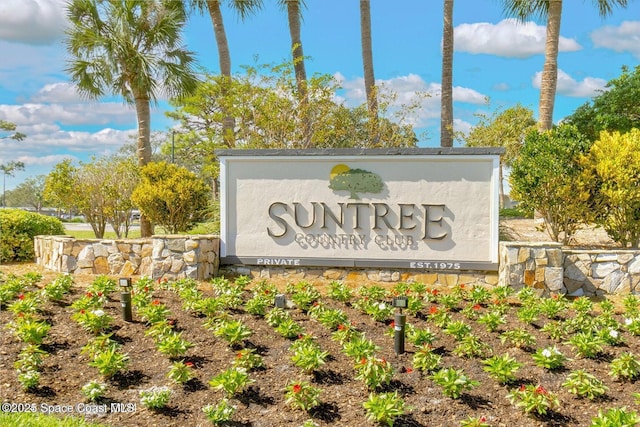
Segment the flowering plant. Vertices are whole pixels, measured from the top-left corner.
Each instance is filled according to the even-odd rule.
[[[358,372],[355,378],[364,382],[370,390],[374,390],[384,384],[389,384],[393,376],[393,368],[391,364],[383,358],[379,359],[374,357],[363,358],[354,366]]]
[[[232,347],[236,347],[241,345],[245,339],[249,338],[252,334],[252,330],[239,320],[226,320],[218,323],[214,333],[217,336],[223,339]]]
[[[539,366],[550,370],[559,369],[563,367],[565,362],[568,359],[557,349],[558,348],[554,346],[542,349],[538,349],[532,356],[535,363]]]
[[[519,348],[526,348],[535,345],[536,341],[535,337],[530,333],[524,329],[520,328],[504,331],[500,336],[500,339],[503,344],[508,340],[512,346]]]
[[[191,362],[176,361],[172,363],[170,370],[167,372],[167,377],[172,380],[178,384],[184,384],[193,378],[193,371],[192,373],[193,363]]]
[[[463,391],[471,389],[479,385],[479,381],[472,380],[467,377],[462,370],[457,370],[453,368],[442,368],[429,377],[430,379],[442,387],[443,394],[449,397],[456,399],[461,397]]]
[[[129,361],[129,357],[127,354],[119,353],[117,347],[112,346],[107,349],[100,351],[95,354],[90,366],[96,367],[100,373],[102,375],[106,378],[110,378],[119,372],[125,369]]]
[[[491,426],[487,423],[487,419],[485,416],[477,417],[471,417],[471,416],[466,419],[467,420],[463,420],[459,423],[461,427],[487,427]]]
[[[496,331],[499,326],[506,323],[506,319],[504,315],[500,312],[496,310],[492,310],[488,312],[479,316],[477,322],[485,325],[487,331],[492,332]]]
[[[572,345],[575,351],[580,357],[587,358],[596,358],[603,350],[604,341],[600,336],[590,332],[578,332],[571,337],[567,342]]]
[[[640,416],[634,411],[629,411],[625,408],[611,408],[604,412],[599,409],[598,411],[598,415],[592,419],[591,427],[609,427],[613,426],[626,427],[633,427],[640,423]]]
[[[413,367],[422,371],[432,372],[437,368],[441,360],[441,356],[434,353],[432,349],[429,345],[424,345],[414,352],[412,361]]]
[[[251,383],[255,382],[255,380],[249,378],[246,369],[233,367],[226,370],[211,379],[208,384],[214,388],[223,390],[227,397],[231,397],[244,391]]]
[[[362,404],[367,413],[367,419],[380,423],[384,423],[390,426],[392,426],[396,417],[403,415],[405,411],[405,403],[403,399],[399,397],[397,391],[390,393],[379,393],[381,394],[370,393],[367,401]]]
[[[623,353],[610,362],[610,375],[616,379],[628,380],[630,381],[640,377],[640,362],[634,353],[628,352],[630,353]]]
[[[518,407],[522,407],[525,413],[533,413],[539,415],[543,415],[547,413],[547,410],[560,405],[559,399],[555,394],[548,391],[541,385],[533,386],[535,385],[522,385],[517,389],[507,395],[507,399]]]
[[[92,380],[87,383],[83,385],[81,390],[83,394],[89,401],[94,402],[99,401],[103,397],[105,393],[107,388],[107,384],[96,380]]]
[[[348,287],[344,283],[336,281],[332,281],[329,285],[329,290],[328,294],[329,298],[345,303],[351,300],[353,296],[353,291]]]
[[[182,339],[182,332],[178,333],[172,331],[167,334],[162,336],[156,343],[158,351],[166,355],[171,358],[178,357],[184,355],[192,346],[193,348],[193,343],[186,340]]]
[[[517,362],[515,358],[511,357],[507,353],[500,356],[494,356],[481,362],[486,366],[483,368],[489,375],[489,376],[497,381],[501,384],[507,384],[513,382],[515,379],[515,373],[522,365],[521,363]]]
[[[145,390],[140,390],[139,394],[141,398],[141,403],[146,407],[150,409],[155,410],[163,408],[167,405],[170,399],[171,395],[171,390],[168,386],[157,387],[159,386],[154,386],[150,388]]]
[[[255,353],[255,349],[251,348],[246,348],[238,351],[232,363],[234,367],[243,368],[249,371],[253,369],[263,367],[264,363],[261,355]]]
[[[113,318],[107,314],[101,308],[91,310],[81,310],[72,315],[72,319],[78,323],[86,330],[96,335],[102,333],[111,326]]]
[[[230,421],[237,408],[229,403],[229,401],[224,397],[217,405],[213,405],[209,404],[203,407],[202,410],[205,414],[207,418],[214,426],[218,426]]]
[[[297,382],[291,382],[286,386],[285,391],[286,403],[292,406],[293,408],[297,408],[306,411],[318,406],[320,403],[319,397],[321,390],[318,388],[305,381],[299,381]]]
[[[580,369],[571,372],[567,377],[566,381],[561,385],[564,387],[570,392],[580,397],[586,397],[591,400],[598,398],[606,394],[608,387],[593,375],[586,372],[585,370]]]

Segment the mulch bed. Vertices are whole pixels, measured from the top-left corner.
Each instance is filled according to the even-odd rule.
[[[389,321],[377,322],[349,305],[323,298],[323,303],[346,312],[353,324],[380,347],[377,355],[390,361],[397,371],[385,391],[398,391],[411,410],[396,420],[396,426],[455,426],[468,417],[485,416],[490,426],[588,426],[599,409],[618,408],[639,409],[632,395],[639,390],[637,383],[614,380],[609,374],[609,362],[622,352],[640,353],[640,337],[623,332],[626,345],[607,348],[596,360],[576,358],[570,345],[551,341],[540,329],[546,320],[543,316],[532,324],[524,324],[514,316],[517,305],[511,308],[508,323],[490,334],[483,325],[467,319],[458,312],[453,313],[454,320],[463,320],[473,328],[472,333],[489,345],[495,355],[507,353],[526,365],[517,372],[518,382],[509,386],[500,385],[485,372],[479,359],[468,359],[454,355],[455,339],[434,326],[425,315],[407,318],[416,327],[428,327],[439,335],[435,345],[442,358],[441,366],[463,369],[468,376],[482,384],[455,399],[444,396],[440,388],[425,375],[411,369],[414,347],[407,343],[405,355],[396,356],[393,349],[393,338],[384,334],[389,328]],[[186,312],[176,294],[166,290],[156,290],[153,296],[169,308],[177,330],[183,332],[183,338],[194,344],[183,360],[194,363],[196,377],[183,386],[172,384],[166,377],[171,361],[156,349],[153,339],[144,335],[147,325],[136,318],[129,323],[122,320],[118,293],[111,294],[104,311],[114,317],[113,336],[131,358],[127,371],[110,379],[105,402],[110,409],[112,403],[136,404],[132,412],[86,415],[86,419],[114,426],[211,426],[201,408],[209,403],[215,404],[224,397],[221,391],[213,389],[207,384],[212,377],[230,366],[236,352],[202,325],[205,318]],[[238,409],[230,426],[299,426],[308,418],[320,425],[354,426],[368,424],[362,404],[370,396],[366,386],[356,379],[352,360],[342,353],[340,344],[331,340],[331,332],[299,309],[290,309],[292,316],[307,332],[316,336],[321,347],[332,355],[324,367],[312,375],[305,375],[291,362],[288,350],[291,342],[281,336],[261,318],[253,316],[240,309],[231,313],[233,318],[242,320],[254,333],[245,344],[263,356],[266,368],[250,372],[255,382],[247,391],[231,400]],[[2,402],[75,406],[86,401],[80,390],[87,381],[100,378],[97,370],[89,365],[90,359],[79,351],[92,336],[71,319],[71,303],[84,294],[84,287],[90,283],[88,278],[77,280],[73,291],[60,303],[46,302],[39,316],[53,325],[42,348],[50,354],[45,360],[39,388],[31,392],[22,391],[13,365],[23,344],[3,327],[13,319],[13,314],[5,309],[0,311],[0,392]],[[537,348],[555,345],[571,359],[563,370],[548,371],[535,365],[532,360],[532,350],[514,348],[500,340],[500,332],[522,326],[537,338]],[[526,416],[506,399],[506,395],[521,384],[540,384],[558,395],[562,406],[541,417]],[[603,381],[610,389],[604,398],[594,401],[577,398],[560,386],[573,369],[585,369]],[[309,412],[291,409],[285,402],[284,389],[288,381],[296,379],[307,380],[322,389],[321,406]],[[138,391],[154,385],[170,385],[173,392],[168,408],[157,411],[148,410],[140,402]],[[9,272],[8,266],[0,266],[0,271]],[[618,313],[617,320],[623,324],[624,318]]]

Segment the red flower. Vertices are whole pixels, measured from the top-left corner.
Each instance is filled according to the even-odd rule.
[[[153,300],[151,304],[155,306],[159,305],[160,303],[160,301],[158,300]]]
[[[396,321],[392,320],[389,326],[391,328],[395,328],[395,322]]]
[[[185,362],[185,366],[189,367],[193,367],[194,366],[193,362]]]
[[[366,365],[367,359],[363,357],[362,359],[361,357],[360,363],[364,365],[365,363]]]
[[[339,325],[338,326],[338,330],[344,330],[346,329],[345,325],[341,324]]]
[[[482,305],[476,304],[472,307],[474,311],[475,310],[479,310],[483,307],[480,306]]]
[[[548,393],[548,391],[541,385],[540,385],[535,389],[535,393],[543,395],[547,395]]]
[[[431,294],[435,296],[438,295],[439,291],[437,289],[433,289],[431,292]]]
[[[87,292],[86,295],[86,297],[91,298],[93,297],[93,294],[91,292]]]
[[[237,352],[236,354],[236,358],[239,359],[241,359],[243,355],[242,352]]]
[[[144,289],[143,289],[145,293],[149,292],[149,288],[146,286],[145,285]]]
[[[81,311],[80,309],[80,314],[85,314],[85,310],[83,308]]]
[[[465,289],[465,284],[461,284],[459,285],[460,289]]]
[[[267,295],[271,292],[267,289],[264,290],[264,295]]]
[[[433,315],[437,313],[438,312],[438,308],[434,306],[432,306],[429,311],[429,314]]]
[[[103,295],[103,293],[101,292],[99,292],[97,293],[98,297],[102,297]]]
[[[25,298],[24,294],[20,294],[18,297],[19,300],[24,300]]]
[[[413,369],[411,367],[407,367],[405,371],[409,374],[413,372]]]
[[[525,390],[525,385],[523,384],[521,384],[519,390],[520,392],[524,392]]]
[[[484,416],[482,416],[479,421],[484,423],[485,422],[487,421],[487,418]]]
[[[302,388],[303,387],[299,384],[294,384],[292,390],[293,392],[297,394],[297,393],[301,392]]]

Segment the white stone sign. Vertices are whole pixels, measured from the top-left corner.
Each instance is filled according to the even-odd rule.
[[[296,150],[221,150],[216,152],[221,164],[221,263],[226,264],[309,266],[391,267],[431,270],[496,270],[498,260],[498,186],[500,149],[449,148],[444,149]]]

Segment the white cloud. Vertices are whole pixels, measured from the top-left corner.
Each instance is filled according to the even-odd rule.
[[[111,102],[104,103],[91,102],[87,103],[65,104],[51,104],[29,103],[18,105],[0,105],[0,118],[14,123],[19,126],[32,125],[39,125],[43,123],[59,123],[65,125],[97,125],[120,124],[135,124],[136,117],[133,107],[120,103]]]
[[[557,93],[572,97],[582,97],[587,98],[592,97],[598,94],[600,90],[605,90],[606,80],[593,77],[585,77],[581,82],[574,79],[567,73],[559,69],[558,71],[557,88]],[[541,84],[541,78],[542,72],[537,72],[533,78],[533,86],[539,89]]]
[[[595,47],[601,47],[611,49],[617,52],[629,52],[640,60],[640,21],[624,21],[618,26],[606,26],[596,30],[591,33],[591,38]]]
[[[454,28],[454,47],[456,51],[477,54],[488,54],[505,57],[523,58],[539,54],[544,54],[544,50],[546,35],[546,27],[538,25],[533,22],[522,23],[515,19],[509,18],[501,21],[497,24],[485,23],[462,24]],[[559,42],[559,51],[576,51],[582,48],[574,39],[565,38],[561,36]]]
[[[419,106],[414,115],[404,118],[405,122],[419,128],[432,123],[435,119],[439,119],[440,115],[441,83],[426,82],[419,75],[410,74],[405,76],[401,76],[386,80],[376,80],[377,84],[381,93],[393,94],[393,102],[389,109],[392,114],[398,112],[401,106],[413,104],[417,102]],[[333,76],[340,84],[344,90],[336,96],[336,101],[343,102],[349,106],[356,106],[364,103],[366,98],[364,86],[364,79],[360,77],[350,80],[341,74],[337,73]],[[469,88],[454,86],[453,91],[454,102],[480,105],[486,103],[487,96]]]
[[[498,83],[494,85],[493,85],[492,89],[503,92],[507,91],[511,89],[511,87],[508,83],[504,82],[500,83]]]
[[[39,90],[36,94],[32,96],[31,101],[35,103],[76,103],[83,100],[82,98],[78,93],[74,84],[66,82],[60,82],[58,83],[47,84]]]
[[[64,0],[3,0],[0,4],[0,39],[27,44],[51,44],[62,36],[64,28],[67,22],[64,7]]]

